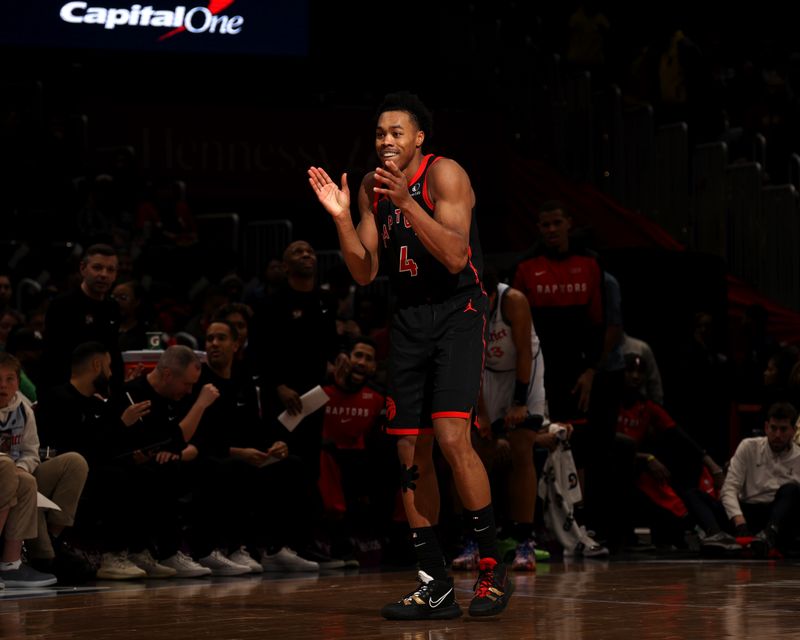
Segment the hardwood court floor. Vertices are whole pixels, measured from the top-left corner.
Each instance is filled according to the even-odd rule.
[[[99,582],[90,587],[31,590],[10,589],[0,592],[0,639],[93,640],[136,638],[143,640],[253,639],[264,640],[295,639],[474,640],[677,639],[695,640],[729,638],[760,640],[800,638],[800,622],[797,605],[800,600],[800,565],[793,562],[730,562],[669,560],[628,562],[615,560],[609,562],[589,561],[572,564],[540,564],[537,575],[516,575],[516,592],[507,611],[499,619],[408,622],[385,621],[377,614],[381,606],[412,589],[414,571],[335,573],[302,577],[279,575],[131,583]],[[457,595],[464,608],[470,600],[473,575],[456,573]]]

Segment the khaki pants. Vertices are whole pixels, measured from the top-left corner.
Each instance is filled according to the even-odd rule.
[[[27,544],[29,556],[37,558],[54,558],[54,553],[47,525],[66,527],[72,526],[80,497],[87,479],[88,465],[83,457],[75,452],[68,452],[42,462],[36,469],[34,474],[39,492],[57,504],[62,511],[38,509],[37,532]]]
[[[10,509],[3,532],[4,536],[10,540],[24,540],[36,537],[37,533],[37,484],[33,475],[18,467],[10,457],[0,455],[0,511]]]

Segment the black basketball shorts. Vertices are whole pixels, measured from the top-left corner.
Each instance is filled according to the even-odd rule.
[[[484,362],[488,313],[488,298],[479,287],[475,287],[444,302],[399,308],[393,318],[390,337],[389,392],[387,399],[387,433],[398,435],[413,435],[432,432],[433,421],[439,418],[463,418],[468,420],[477,404]]]

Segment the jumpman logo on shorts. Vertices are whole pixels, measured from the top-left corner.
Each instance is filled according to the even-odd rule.
[[[472,303],[471,297],[468,301],[467,305],[464,310],[464,313],[471,311],[477,313],[477,309],[475,309]]]

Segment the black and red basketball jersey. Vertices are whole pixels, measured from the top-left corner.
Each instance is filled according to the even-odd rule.
[[[459,292],[479,286],[482,275],[483,263],[474,211],[471,217],[469,259],[465,267],[458,273],[452,274],[426,249],[401,211],[386,196],[376,197],[373,208],[378,229],[382,262],[400,306],[412,306],[427,303],[443,302]],[[429,154],[424,156],[415,176],[409,181],[409,194],[429,215],[434,216],[434,205],[429,195],[426,181],[429,169],[440,157]]]

